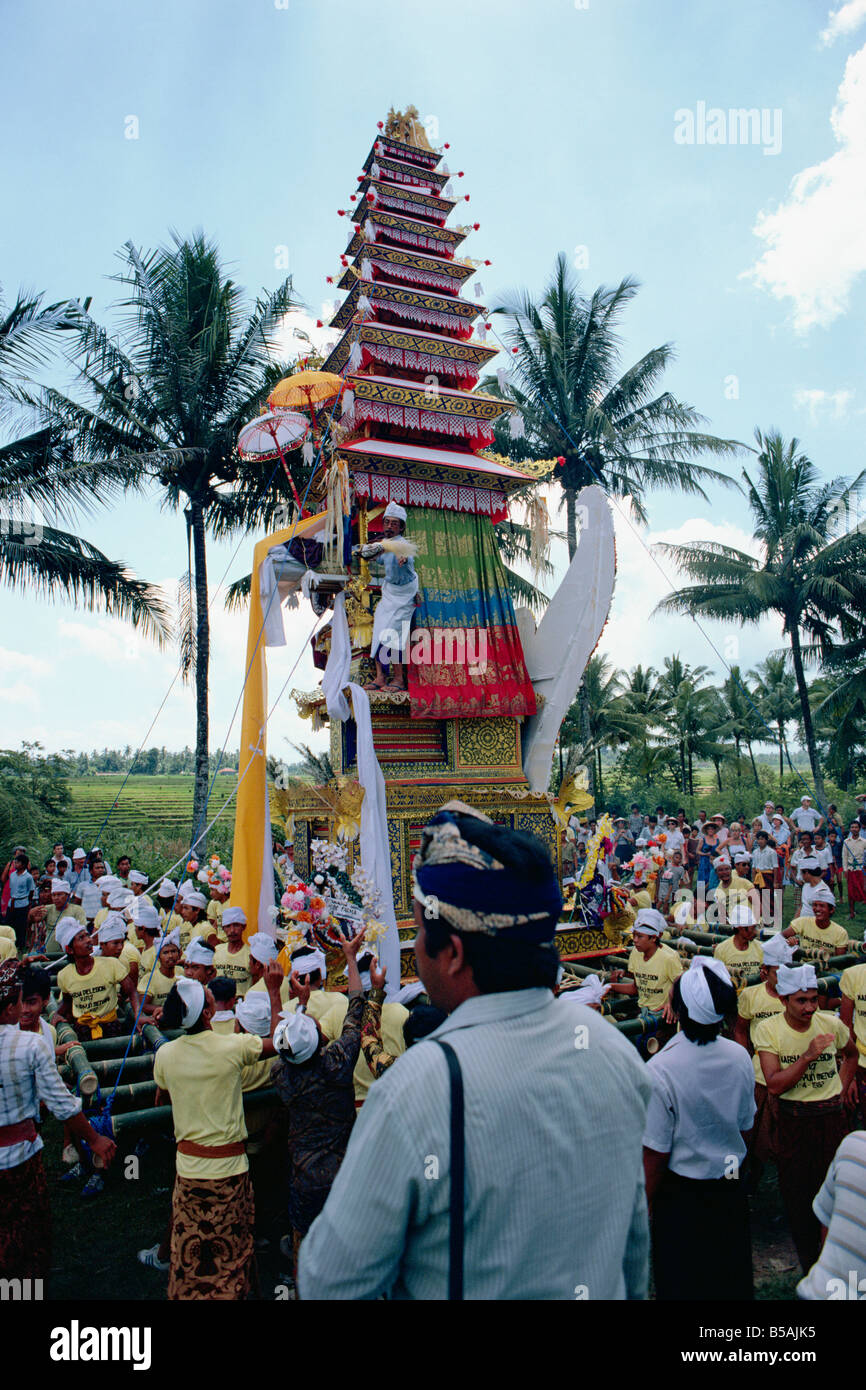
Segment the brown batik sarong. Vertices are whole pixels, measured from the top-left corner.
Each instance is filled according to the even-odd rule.
[[[40,1152],[12,1169],[0,1170],[0,1277],[47,1279],[50,1269],[51,1221],[48,1189]]]
[[[193,1179],[176,1176],[173,1198],[168,1300],[243,1300],[249,1291],[254,1249],[254,1200],[249,1172],[217,1180]]]

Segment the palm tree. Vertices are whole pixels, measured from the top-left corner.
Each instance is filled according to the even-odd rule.
[[[829,773],[843,790],[849,790],[861,774],[866,760],[866,673],[861,665],[859,672],[847,676],[840,671],[830,671],[810,684],[810,697],[817,740],[822,747]]]
[[[866,598],[866,537],[858,529],[836,535],[839,514],[862,484],[866,470],[851,483],[841,477],[822,484],[814,465],[799,449],[799,440],[784,441],[778,431],[764,435],[757,430],[757,480],[743,470],[743,480],[762,554],[758,557],[712,541],[659,546],[696,584],[669,594],[658,607],[662,611],[679,611],[741,623],[758,622],[771,612],[781,617],[793,668],[810,765],[818,797],[823,799],[823,782],[818,756],[803,664],[830,651],[836,634],[857,631]]]
[[[526,292],[518,295],[493,310],[509,316],[513,324],[505,336],[514,353],[511,379],[504,393],[519,409],[525,437],[512,440],[507,422],[496,429],[497,448],[517,461],[529,455],[564,456],[565,463],[555,476],[565,491],[569,558],[574,556],[577,542],[576,496],[581,487],[597,481],[610,495],[629,498],[636,517],[646,522],[645,492],[652,487],[705,496],[703,484],[711,480],[731,483],[725,475],[694,461],[702,453],[726,457],[743,446],[701,432],[702,416],[660,387],[661,378],[675,355],[670,343],[653,349],[623,373],[617,328],[624,310],[637,293],[638,282],[627,277],[614,289],[600,287],[588,298],[581,293],[564,254],[559,254],[551,283],[537,305]],[[495,379],[482,384],[497,391]]]
[[[688,773],[688,788],[691,793],[693,745],[689,741],[688,725],[677,717],[681,693],[684,705],[694,722],[694,733],[697,738],[697,730],[704,727],[701,720],[706,701],[701,686],[710,673],[708,667],[701,665],[694,668],[683,662],[678,653],[664,659],[657,688],[668,718],[672,719],[677,732],[675,742],[678,753],[680,772],[680,789],[684,794],[687,789],[687,769]]]
[[[760,738],[760,725],[753,702],[738,665],[733,665],[723,683],[720,692],[725,706],[726,718],[721,731],[733,740],[738,766],[740,761],[742,744],[746,745],[756,786],[761,786],[753,752],[753,741]]]
[[[613,667],[607,656],[596,654],[590,658],[583,675],[582,685],[585,695],[590,740],[589,751],[595,765],[595,793],[597,800],[603,801],[602,748],[620,745],[627,737],[620,714],[619,697],[623,672]],[[581,709],[577,698],[567,712],[560,730],[560,746],[578,746],[582,744]]]
[[[115,338],[88,316],[79,330],[77,352],[79,397],[74,398],[52,390],[41,401],[48,422],[74,431],[76,457],[89,467],[121,464],[161,488],[164,507],[182,510],[187,524],[195,615],[194,656],[196,735],[193,831],[195,837],[204,823],[208,786],[208,687],[210,636],[208,601],[206,537],[268,524],[291,497],[282,472],[243,461],[235,451],[238,428],[258,412],[274,363],[277,331],[286,312],[296,303],[288,277],[275,292],[261,296],[249,313],[243,290],[225,275],[217,246],[198,232],[186,241],[174,236],[172,245],[143,254],[129,241],[121,254],[124,270],[113,278],[123,287],[121,333]]]
[[[754,669],[747,674],[754,683],[754,696],[760,713],[768,726],[775,725],[779,744],[779,785],[781,793],[784,768],[783,758],[787,757],[790,764],[786,733],[786,725],[797,717],[798,701],[796,685],[792,676],[786,669],[785,656],[770,654]]]
[[[124,465],[104,469],[75,465],[69,433],[57,425],[37,425],[28,391],[30,374],[48,360],[57,343],[81,324],[83,308],[72,301],[43,305],[43,296],[19,292],[13,305],[5,306],[0,297],[0,421],[8,428],[15,426],[26,431],[0,446],[0,579],[11,589],[34,592],[46,598],[60,596],[130,621],[161,643],[169,636],[168,614],[157,589],[137,579],[123,564],[109,559],[96,547],[69,529],[82,516],[132,481]]]

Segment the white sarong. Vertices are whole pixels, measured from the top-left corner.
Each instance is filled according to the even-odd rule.
[[[374,614],[371,648],[371,657],[380,659],[385,664],[405,661],[409,642],[409,633],[418,587],[418,579],[415,575],[411,582],[398,586],[386,580],[382,580],[381,597]],[[382,645],[382,656],[378,655]]]

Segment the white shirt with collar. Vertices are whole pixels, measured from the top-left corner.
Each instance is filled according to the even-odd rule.
[[[345,1158],[325,1206],[301,1246],[298,1287],[303,1299],[374,1299],[386,1291],[401,1299],[438,1300],[447,1297],[449,1216],[450,1093],[448,1066],[434,1038],[446,1040],[458,1055],[465,1087],[466,1203],[464,1281],[466,1299],[572,1300],[583,1285],[595,1300],[646,1297],[648,1232],[642,1169],[642,1138],[649,1083],[635,1050],[606,1019],[581,1004],[562,1005],[548,990],[538,988],[469,998],[429,1038],[407,1050],[373,1085],[355,1124]],[[612,1155],[617,1179],[611,1184]]]
[[[646,1065],[652,1088],[644,1137],[645,1146],[657,1152],[669,1154],[669,1169],[683,1177],[709,1181],[726,1177],[731,1155],[741,1162],[747,1151],[740,1133],[752,1128],[755,1113],[753,1061],[741,1045],[720,1037],[702,1046],[692,1042],[680,1031]]]

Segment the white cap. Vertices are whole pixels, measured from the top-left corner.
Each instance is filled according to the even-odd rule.
[[[117,888],[123,888],[119,878],[113,875],[104,875],[97,881],[102,893],[110,892]]]
[[[817,975],[813,966],[806,964],[795,967],[790,967],[783,964],[778,969],[776,983],[776,992],[781,996],[788,996],[801,990],[817,989],[818,985]]]
[[[383,519],[395,519],[406,522],[407,518],[407,511],[401,506],[394,501],[390,501],[387,506],[383,515]]]
[[[146,903],[142,903],[137,898],[131,910],[132,923],[140,930],[146,930],[152,932],[159,932],[161,928],[159,913],[156,908]]]
[[[66,880],[58,878],[53,878],[51,882],[51,890],[52,894],[64,894],[68,895],[71,891],[70,885]]]
[[[197,1022],[201,1015],[206,1003],[205,990],[199,981],[178,977],[175,983],[183,1004],[183,1010],[182,1023],[185,1028],[189,1028]]]
[[[599,976],[595,974],[586,977],[574,992],[576,1002],[592,1005],[600,1003],[605,996],[610,991],[611,985],[603,985]]]
[[[162,936],[159,943],[159,950],[165,945],[175,945],[180,951],[181,947],[181,942],[179,928],[176,926]]]
[[[204,910],[208,907],[208,902],[204,895],[197,891],[186,892],[183,900],[185,905],[195,909]]]
[[[121,915],[117,912],[109,912],[97,931],[97,939],[101,943],[125,939],[127,934],[127,924]]]
[[[73,860],[82,859],[86,859],[87,855],[86,851],[80,847],[74,850],[72,856]]]
[[[283,1013],[274,1033],[273,1043],[283,1060],[295,1064],[300,1064],[310,1059],[316,1051],[319,1043],[319,1033],[314,1021],[304,1013]]]
[[[141,871],[135,869],[131,869],[128,878],[129,882],[144,885],[148,884],[148,876]]]
[[[667,928],[667,923],[664,917],[656,908],[641,908],[637,913],[633,927],[633,931],[638,931],[648,934],[660,936]]]
[[[297,954],[304,949],[299,948],[291,957],[291,964],[292,972],[302,976],[309,975],[319,971],[324,979],[327,973],[327,962],[324,952],[317,949],[307,950],[302,954]]]
[[[114,911],[118,912],[122,912],[132,904],[135,899],[133,894],[127,890],[121,888],[112,890],[109,896],[108,903],[108,907]]]
[[[178,891],[177,886],[171,879],[164,879],[159,885],[157,889],[157,896],[165,898],[171,897],[174,898]]]
[[[235,1010],[235,1016],[246,1032],[266,1037],[270,1034],[270,1026],[271,1008],[270,999],[267,993],[251,991],[245,997],[237,1002]]]
[[[222,915],[221,922],[223,927],[234,924],[240,923],[246,926],[247,918],[242,908],[236,906],[225,909]]]
[[[184,958],[189,964],[199,964],[207,966],[212,966],[214,959],[214,950],[199,936],[194,936],[186,948]]]
[[[680,975],[680,995],[690,1017],[696,1023],[708,1025],[720,1022],[725,1016],[717,1011],[706,978],[706,972],[711,971],[730,986],[732,984],[731,977],[723,962],[714,958],[698,955],[693,958],[689,970]]]
[[[277,958],[279,953],[274,939],[266,933],[258,932],[249,937],[247,943],[251,957],[261,964],[266,965]]]
[[[763,958],[763,965],[770,967],[789,966],[793,959],[794,949],[780,932],[771,937],[762,944]]]
[[[67,951],[69,946],[76,935],[80,932],[86,933],[86,927],[73,917],[61,918],[55,929],[55,936],[63,951]]]
[[[731,866],[730,857],[726,854],[717,856],[712,862],[713,867],[717,869],[722,866],[725,865],[730,868]]]
[[[835,897],[829,886],[822,882],[810,893],[810,903],[821,902],[825,903],[834,907],[837,905]]]

